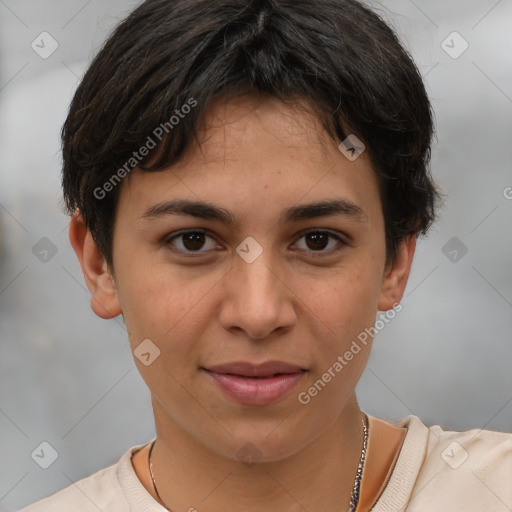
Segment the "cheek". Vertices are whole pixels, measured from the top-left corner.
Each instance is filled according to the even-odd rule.
[[[149,273],[125,274],[124,284],[119,291],[119,297],[124,315],[130,344],[134,359],[142,378],[151,390],[165,390],[177,401],[182,400],[186,403],[186,396],[182,396],[180,383],[186,381],[188,377],[183,373],[192,371],[192,367],[184,367],[184,361],[194,361],[197,342],[201,337],[200,331],[203,327],[199,318],[205,316],[201,301],[201,287],[193,284],[190,280],[181,279],[174,274],[172,278],[154,268]],[[141,355],[150,352],[150,361],[144,361]]]
[[[327,345],[337,345],[344,344],[374,322],[376,313],[380,288],[378,279],[368,274],[372,272],[371,266],[367,266],[366,271],[362,268],[350,273],[341,272],[324,280],[311,279],[306,288],[304,300],[315,314],[312,319],[316,318],[318,327],[326,331],[327,336],[319,336]]]
[[[215,284],[218,280],[218,276],[193,275],[190,271],[177,272],[164,265],[145,266],[139,263],[136,274],[134,268],[128,269],[120,274],[121,287],[118,292],[133,349],[142,340],[148,338],[154,340],[161,350],[166,352],[172,344],[172,351],[179,352],[185,347],[190,351],[194,346],[194,339],[200,339],[198,335],[205,319],[212,315],[208,307],[214,294]],[[150,270],[143,271],[143,267]]]
[[[307,304],[311,309],[306,313],[311,322],[310,328],[315,342],[311,347],[311,374],[307,385],[302,390],[299,400],[301,404],[311,403],[312,407],[322,410],[324,424],[332,422],[359,380],[368,360],[371,346],[371,339],[368,328],[374,325],[378,299],[378,286],[365,272],[361,271],[339,276],[320,282],[312,278],[307,287]]]

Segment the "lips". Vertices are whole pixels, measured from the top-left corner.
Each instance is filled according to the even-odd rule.
[[[291,391],[308,372],[299,366],[279,361],[269,361],[261,364],[254,364],[247,362],[235,362],[221,365],[217,365],[202,369],[228,397],[244,405],[268,405],[281,399]]]
[[[290,374],[305,370],[298,366],[279,361],[269,361],[261,364],[254,364],[247,362],[236,362],[220,365],[212,366],[206,369],[216,373],[235,375],[249,377],[257,377],[261,378],[273,376],[280,374]]]

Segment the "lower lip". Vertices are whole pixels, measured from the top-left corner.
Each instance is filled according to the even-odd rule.
[[[279,400],[292,390],[304,376],[307,372],[305,371],[262,378],[257,378],[226,374],[217,373],[206,370],[206,372],[219,386],[227,395],[244,405],[269,405]]]

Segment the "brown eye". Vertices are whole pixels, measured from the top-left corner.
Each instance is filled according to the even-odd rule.
[[[330,255],[334,252],[342,250],[347,245],[348,245],[342,237],[329,231],[321,230],[311,230],[302,234],[300,240],[304,240],[304,243],[296,244],[295,248],[298,248],[299,250],[309,252],[312,257],[322,256],[326,256]]]
[[[204,233],[193,232],[182,235],[183,244],[186,249],[193,251],[200,249],[204,245],[205,237]]]
[[[313,250],[320,250],[325,249],[329,241],[330,235],[324,232],[313,232],[306,235],[306,242],[309,248]]]
[[[165,241],[166,245],[170,246],[173,251],[186,254],[189,253],[205,253],[210,250],[214,249],[218,246],[211,236],[207,235],[204,231],[194,230],[192,231],[182,232],[172,236]]]

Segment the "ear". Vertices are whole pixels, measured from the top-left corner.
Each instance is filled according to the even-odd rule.
[[[91,307],[95,314],[104,319],[111,319],[121,314],[122,312],[118,297],[114,279],[103,255],[96,244],[89,229],[86,227],[84,219],[78,210],[71,219],[69,230],[69,236],[71,244],[79,260],[84,277],[88,288],[91,293]]]
[[[393,308],[396,304],[400,302],[403,296],[404,291],[406,287],[411,268],[416,245],[416,237],[412,235],[401,242],[398,249],[395,261],[386,269],[381,289],[378,305],[378,310],[382,311],[386,311]]]

